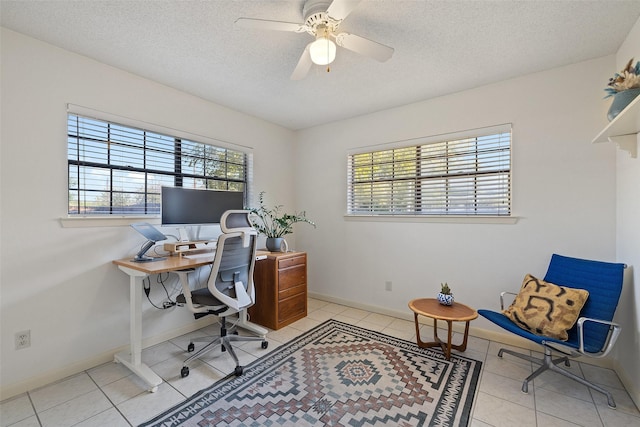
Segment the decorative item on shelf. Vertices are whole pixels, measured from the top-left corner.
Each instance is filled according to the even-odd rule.
[[[305,211],[297,213],[291,214],[281,212],[283,205],[277,205],[270,209],[266,208],[264,204],[264,191],[259,194],[259,207],[251,209],[253,225],[259,233],[266,236],[266,246],[269,251],[274,252],[288,252],[288,246],[283,237],[284,236],[293,232],[293,224],[300,222],[304,222],[316,227],[315,223],[308,219]]]
[[[438,293],[437,298],[440,304],[449,306],[453,304],[454,300],[454,296],[451,292],[450,288],[447,283],[441,283],[441,291]]]
[[[610,122],[640,94],[640,62],[636,62],[636,66],[633,66],[633,58],[631,58],[624,69],[620,73],[616,73],[609,81],[607,88],[604,89],[607,94],[604,98],[613,97],[614,99],[608,111],[607,117]]]

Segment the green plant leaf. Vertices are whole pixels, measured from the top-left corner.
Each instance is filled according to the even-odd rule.
[[[315,223],[308,219],[305,211],[292,214],[286,213],[282,213],[283,205],[277,205],[272,208],[267,208],[264,203],[264,196],[265,192],[261,192],[259,196],[259,207],[251,209],[251,219],[254,226],[259,233],[271,238],[282,237],[293,232],[293,224],[300,222],[308,223],[315,228]]]

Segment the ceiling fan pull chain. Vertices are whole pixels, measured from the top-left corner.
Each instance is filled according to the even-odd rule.
[[[326,28],[324,30],[324,35],[327,40],[329,40],[329,30],[328,32]],[[329,51],[329,43],[327,43],[327,58],[331,58],[331,54]],[[327,65],[327,73],[331,72],[331,63],[330,61]]]

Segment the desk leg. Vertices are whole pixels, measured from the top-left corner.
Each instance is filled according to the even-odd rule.
[[[130,276],[130,352],[121,352],[115,355],[115,361],[124,365],[137,375],[149,385],[151,392],[155,392],[163,380],[145,364],[142,361],[141,355],[142,349],[142,310],[143,280],[146,275],[140,275],[127,272]]]

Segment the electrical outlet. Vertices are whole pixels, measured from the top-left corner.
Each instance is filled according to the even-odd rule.
[[[392,282],[390,281],[386,281],[385,284],[385,290],[388,291],[392,291]]]
[[[24,330],[26,331],[17,332],[15,335],[15,349],[17,350],[27,348],[31,346],[30,330]]]

